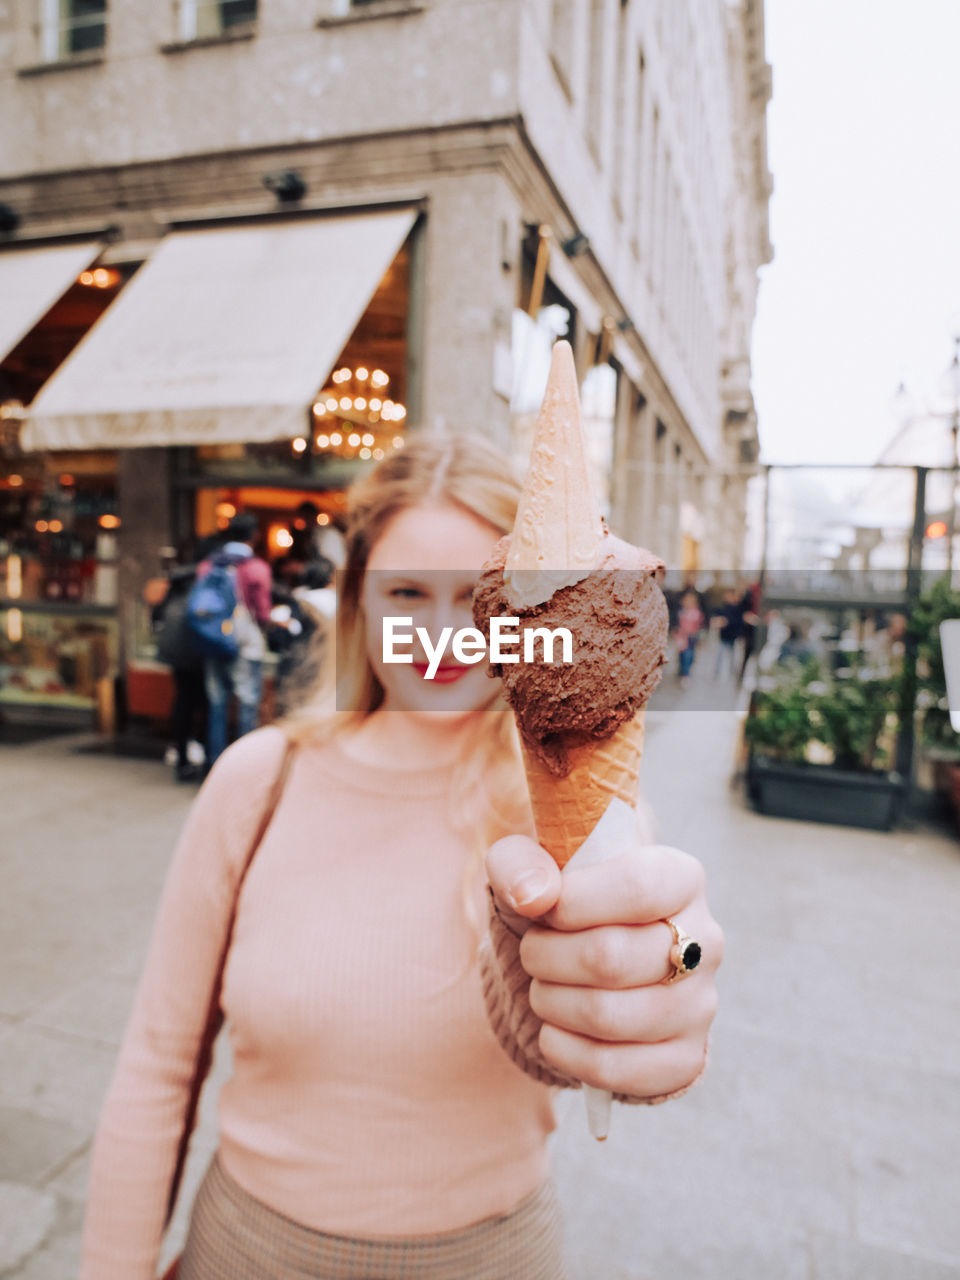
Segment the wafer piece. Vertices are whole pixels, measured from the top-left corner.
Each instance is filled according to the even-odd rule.
[[[579,582],[598,567],[604,528],[589,482],[581,423],[575,364],[571,344],[561,340],[553,347],[548,384],[537,420],[528,473],[523,487],[504,572],[504,583],[509,601],[516,608],[528,608],[548,601],[558,589]]]

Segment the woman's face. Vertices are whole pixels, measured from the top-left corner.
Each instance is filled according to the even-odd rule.
[[[431,654],[414,629],[423,628],[435,649],[445,628],[473,628],[472,595],[481,568],[501,535],[494,527],[454,504],[412,507],[394,515],[371,550],[361,596],[369,661],[386,691],[384,706],[389,709],[457,717],[487,705],[496,692],[487,674],[486,654],[474,665],[463,664],[454,656],[449,640],[432,679],[426,679]],[[413,663],[388,663],[384,661],[384,617],[412,619],[410,623],[396,624],[396,633],[414,634],[413,643],[397,643],[395,653],[412,655]]]

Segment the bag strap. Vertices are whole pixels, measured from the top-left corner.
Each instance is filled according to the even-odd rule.
[[[217,968],[212,985],[206,1021],[199,1048],[175,1164],[166,1213],[165,1227],[170,1225],[185,1166],[189,1142],[194,1128],[200,1095],[211,1065],[214,1045],[223,1023],[223,1015],[220,1006],[223,978],[236,920],[239,898],[247,873],[271,823],[281,798],[296,748],[293,742],[287,739],[282,760],[255,833],[247,850],[241,870]]]

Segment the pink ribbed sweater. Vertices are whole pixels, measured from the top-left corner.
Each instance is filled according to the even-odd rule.
[[[299,748],[278,810],[244,884],[223,991],[234,1056],[234,1073],[219,1097],[221,1159],[230,1176],[259,1200],[307,1227],[351,1235],[424,1234],[451,1230],[513,1207],[547,1176],[546,1137],[554,1125],[548,1089],[516,1068],[500,1048],[485,1013],[476,956],[477,937],[466,916],[462,892],[469,851],[444,814],[451,774],[372,768],[347,757],[335,740],[326,746]],[[263,729],[242,739],[221,758],[191,811],[168,874],[143,977],[94,1143],[81,1280],[153,1280],[181,1121],[214,974],[243,856],[281,760],[284,738],[278,729]],[[525,989],[493,995],[507,1005]],[[477,906],[485,911],[478,877]]]

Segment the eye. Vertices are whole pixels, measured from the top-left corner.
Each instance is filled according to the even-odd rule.
[[[390,597],[400,599],[415,599],[422,598],[423,593],[419,588],[408,586],[392,587],[388,593]]]

